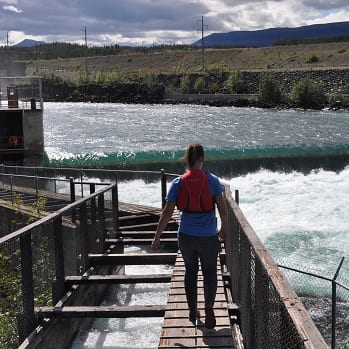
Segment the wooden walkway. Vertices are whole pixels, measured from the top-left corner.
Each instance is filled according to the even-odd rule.
[[[236,320],[232,302],[227,301],[227,286],[221,266],[220,258],[217,259],[218,279],[218,286],[216,300],[214,308],[217,322],[215,329],[208,330],[204,325],[205,316],[204,311],[203,277],[200,270],[198,278],[198,307],[201,317],[194,326],[189,320],[184,287],[184,264],[181,254],[177,252],[177,231],[179,214],[176,210],[161,240],[163,245],[168,247],[169,253],[123,254],[108,253],[98,254],[89,253],[89,264],[92,271],[96,266],[110,265],[108,266],[140,264],[175,264],[172,275],[84,275],[68,276],[64,279],[67,291],[74,285],[91,285],[131,283],[149,282],[158,283],[165,283],[171,280],[168,300],[167,304],[159,306],[150,305],[144,306],[129,306],[113,307],[99,306],[95,304],[74,306],[65,304],[63,300],[53,307],[36,307],[35,311],[40,322],[45,318],[104,318],[150,317],[164,317],[162,330],[158,348],[171,348],[175,347],[188,348],[238,348],[234,339],[234,325],[231,320]],[[118,236],[112,238],[108,237],[105,242],[107,246],[137,245],[150,245],[161,213],[161,209],[147,206],[122,203],[119,203],[119,212],[120,230]],[[70,201],[66,194],[52,194],[46,196],[47,202],[46,207],[47,211],[53,211],[66,205]],[[21,190],[21,197],[25,205],[29,205],[37,199],[36,193],[31,190]],[[12,197],[7,188],[1,188],[0,193],[0,200],[11,201]],[[105,210],[106,216],[106,230],[110,224],[110,203],[106,202]]]
[[[198,308],[200,312],[200,317],[195,325],[188,320],[188,310],[184,287],[184,260],[179,252],[176,261],[171,279],[169,295],[161,336],[158,348],[171,348],[175,347],[186,348],[236,348],[233,339],[233,333],[224,284],[221,266],[219,259],[217,259],[218,277],[218,283],[217,294],[214,308],[217,324],[214,329],[207,329],[204,325],[205,317],[204,304],[203,278],[200,269],[198,277]]]

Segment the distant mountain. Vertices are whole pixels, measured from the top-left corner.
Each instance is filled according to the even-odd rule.
[[[293,28],[275,28],[253,31],[234,31],[226,33],[214,33],[204,38],[204,45],[212,47],[232,46],[239,47],[249,47],[247,46],[262,47],[271,46],[280,40],[303,39],[308,39],[327,38],[343,36],[349,36],[349,22],[336,22],[338,23],[318,24]],[[201,46],[201,39],[193,44],[195,46]]]
[[[24,39],[24,40],[20,42],[13,46],[18,47],[31,47],[38,46],[46,44],[46,43],[42,41],[38,41],[29,39]]]

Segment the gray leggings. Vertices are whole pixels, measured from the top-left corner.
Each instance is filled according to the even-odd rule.
[[[205,306],[213,306],[215,300],[217,287],[217,259],[220,247],[218,235],[206,237],[199,237],[186,234],[180,232],[178,238],[178,245],[183,257],[185,265],[185,275],[184,282],[188,306],[190,310],[195,310],[197,307],[197,277],[199,266],[198,262],[200,259],[202,273],[204,280],[204,286]]]

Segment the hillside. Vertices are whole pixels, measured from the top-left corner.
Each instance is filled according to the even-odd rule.
[[[204,57],[206,70],[219,70],[230,71],[234,70],[249,71],[275,71],[333,69],[349,69],[349,42],[284,46],[274,46],[262,48],[249,48],[205,49]],[[123,75],[135,74],[139,75],[148,74],[164,74],[198,72],[202,71],[202,54],[201,49],[173,50],[160,50],[140,53],[121,53],[116,55],[87,57],[87,68],[91,74],[102,71],[113,71]],[[85,69],[86,65],[85,57],[68,59],[42,60],[27,62],[27,74],[35,75],[45,73],[50,74],[52,73],[65,79],[75,80],[79,78],[80,71]]]
[[[290,40],[300,40],[319,39],[341,37],[345,37],[349,35],[349,22],[335,22],[337,23],[317,24],[292,28],[273,28],[251,31],[234,31],[226,33],[214,33],[204,38],[205,45],[211,47],[221,47],[225,46],[236,47],[240,46],[245,47],[264,47],[271,46],[281,41]],[[193,44],[201,47],[201,39]]]

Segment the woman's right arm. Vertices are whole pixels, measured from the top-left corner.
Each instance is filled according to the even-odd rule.
[[[162,233],[165,229],[167,225],[173,214],[175,207],[176,204],[172,202],[167,202],[163,210],[159,220],[155,235],[151,245],[152,250],[156,251],[159,247],[160,243],[160,237]]]

